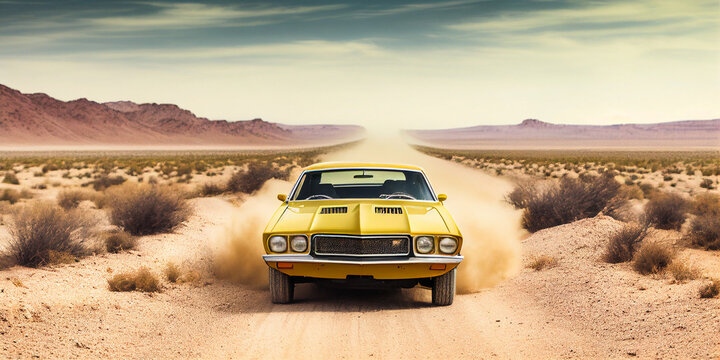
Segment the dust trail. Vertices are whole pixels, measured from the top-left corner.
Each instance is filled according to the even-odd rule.
[[[409,147],[399,136],[393,137],[384,135],[372,137],[351,148],[324,156],[323,161],[395,162],[418,165],[424,168],[436,192],[448,194],[449,198],[445,203],[455,219],[464,237],[463,254],[465,258],[458,271],[458,293],[468,293],[492,286],[515,273],[519,269],[520,257],[520,214],[503,201],[504,194],[511,189],[511,185],[503,180],[464,166],[422,154]],[[257,193],[245,200],[232,217],[232,221],[218,239],[220,245],[214,261],[216,275],[259,288],[267,284],[267,268],[261,258],[264,252],[261,242],[261,235],[266,223],[280,204],[276,197],[277,193],[286,193],[292,188],[292,182],[271,179]],[[290,177],[293,182],[297,179],[297,173]]]
[[[261,189],[252,196],[248,197],[239,207],[235,209],[230,222],[215,240],[218,245],[213,264],[214,272],[218,277],[227,279],[257,288],[264,288],[267,284],[267,267],[262,258],[265,253],[262,243],[262,233],[268,221],[280,204],[276,197],[277,193],[287,193],[291,188],[293,184],[287,181],[272,179],[264,184]],[[290,178],[295,181],[297,173]]]
[[[456,221],[463,235],[464,241],[462,252],[465,258],[458,271],[458,281],[457,288],[459,293],[470,293],[494,285],[517,272],[520,266],[521,251],[520,240],[523,233],[520,220],[520,213],[504,202],[503,197],[512,187],[510,183],[504,180],[464,166],[420,153],[409,147],[399,136],[377,135],[369,138],[357,146],[325,156],[323,161],[395,162],[417,165],[424,168],[436,193],[446,193],[449,199],[444,203]]]

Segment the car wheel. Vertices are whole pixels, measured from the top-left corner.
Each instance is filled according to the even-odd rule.
[[[433,278],[432,291],[432,302],[434,305],[445,306],[450,305],[453,303],[456,286],[456,269],[454,269],[440,276]]]
[[[273,268],[269,268],[269,285],[272,303],[279,304],[285,304],[293,301],[294,293],[294,284],[291,277]]]

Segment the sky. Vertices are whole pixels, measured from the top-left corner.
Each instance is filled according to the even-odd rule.
[[[65,101],[84,97],[98,102],[122,100],[176,104],[210,119],[242,120],[256,118],[290,124],[319,123],[360,124],[372,128],[443,128],[489,124],[515,124],[529,117],[555,123],[584,124],[644,123],[720,117],[720,0],[641,0],[619,1],[578,0],[322,1],[209,1],[205,2],[133,1],[74,1],[0,0],[0,83],[27,93],[42,92]]]

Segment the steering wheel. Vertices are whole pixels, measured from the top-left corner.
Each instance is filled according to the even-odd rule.
[[[386,199],[403,199],[416,200],[416,198],[409,194],[402,192],[395,192],[395,193],[387,195],[388,194],[383,194],[379,197]]]
[[[328,199],[333,199],[330,196],[322,194],[315,194],[317,195],[313,195],[306,198],[305,200],[311,200]]]

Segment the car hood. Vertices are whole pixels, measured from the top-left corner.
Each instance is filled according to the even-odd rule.
[[[416,204],[378,204],[374,202],[356,202],[333,204],[316,204],[306,202],[289,204],[272,228],[272,233],[327,233],[363,235],[372,234],[458,234],[457,228],[447,212],[442,205],[438,203],[420,202]]]

